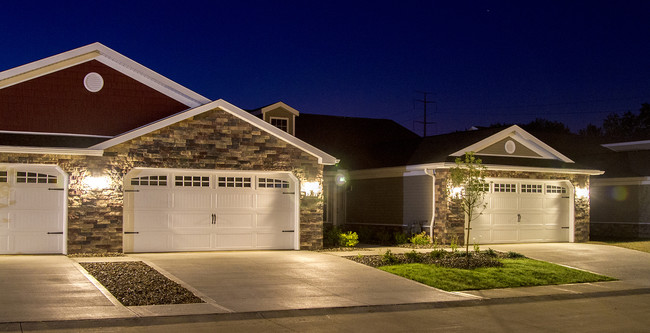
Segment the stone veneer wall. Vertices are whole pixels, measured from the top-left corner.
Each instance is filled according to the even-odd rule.
[[[58,164],[69,176],[68,209],[68,253],[93,252],[122,252],[123,178],[132,169],[138,167],[203,169],[214,170],[257,170],[290,171],[302,181],[322,181],[323,168],[315,157],[222,110],[215,109],[187,119],[105,150],[103,156],[88,156],[0,153],[0,163],[45,164]],[[317,198],[301,198],[300,213],[300,249],[318,249],[322,247],[322,196]],[[108,189],[97,191],[90,190],[82,183],[86,176],[110,176],[111,184]]]
[[[436,196],[435,213],[434,236],[439,242],[448,244],[454,236],[457,237],[458,244],[464,244],[464,234],[465,220],[464,215],[458,203],[454,203],[449,197],[447,190],[450,183],[449,170],[436,170],[436,182],[435,186]],[[508,178],[529,179],[552,180],[569,180],[574,187],[589,188],[589,175],[551,173],[508,171],[492,171],[488,170],[486,174],[487,178]],[[589,240],[589,226],[590,218],[589,214],[590,208],[588,198],[581,198],[575,197],[574,217],[575,225],[575,229],[574,238],[576,242],[585,242]]]

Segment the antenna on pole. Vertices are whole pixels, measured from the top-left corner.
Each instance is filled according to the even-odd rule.
[[[426,96],[430,94],[431,93],[420,91],[416,91],[416,93],[424,94],[423,95],[423,99],[418,99],[415,101],[424,103],[423,104],[423,121],[417,121],[415,122],[423,124],[423,137],[427,137],[427,125],[430,124],[435,124],[435,122],[427,122],[427,104],[432,103],[436,103],[435,101],[428,101]],[[437,104],[435,104],[435,105],[437,109]]]

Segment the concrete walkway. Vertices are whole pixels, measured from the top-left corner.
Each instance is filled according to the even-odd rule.
[[[71,259],[64,256],[0,256],[0,332],[4,323],[120,318],[215,314],[242,315],[270,311],[304,311],[308,309],[383,307],[401,304],[460,304],[471,305],[482,301],[550,295],[586,295],[626,293],[650,293],[650,254],[631,250],[602,245],[557,243],[553,244],[525,244],[488,246],[496,250],[520,252],[530,257],[583,269],[618,278],[621,281],[586,284],[488,290],[459,293],[448,293],[362,265],[340,257],[344,255],[355,255],[356,252],[261,251],[149,254],[136,254],[118,258],[89,258]],[[118,302],[80,268],[77,261],[100,261],[105,260],[143,260],[204,299],[207,303],[201,304],[124,307]],[[376,248],[371,250],[358,250],[362,254],[384,253],[387,248]],[[390,248],[395,254],[410,249]]]

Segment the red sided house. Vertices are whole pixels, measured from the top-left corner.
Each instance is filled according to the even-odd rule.
[[[158,74],[99,43],[95,43],[0,73],[0,254],[36,253],[196,251],[227,249],[313,249],[322,247],[322,196],[318,194],[324,167],[338,162],[334,157],[245,111],[223,100],[212,101]]]

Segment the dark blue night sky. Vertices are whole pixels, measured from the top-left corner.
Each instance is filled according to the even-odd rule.
[[[5,2],[0,9],[0,70],[4,70],[97,41],[173,80],[211,99],[222,98],[242,108],[250,109],[282,101],[305,113],[312,113],[394,119],[406,127],[421,133],[423,128],[413,122],[422,118],[422,105],[413,102],[423,96],[415,91],[430,91],[429,120],[437,122],[427,130],[430,135],[495,123],[526,123],[538,117],[564,122],[575,132],[590,123],[599,125],[607,114],[638,110],[642,102],[650,102],[650,1],[403,1],[153,1]]]

